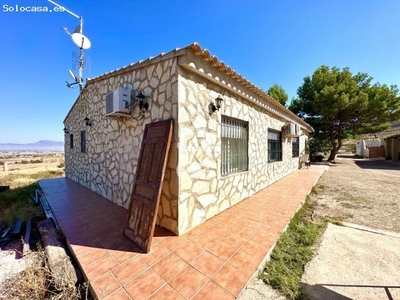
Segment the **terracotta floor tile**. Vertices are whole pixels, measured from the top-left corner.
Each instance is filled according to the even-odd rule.
[[[64,228],[63,231],[66,237],[68,243],[73,244],[86,244],[87,241],[96,239],[96,237],[89,229],[85,228],[81,228],[81,229],[74,231],[64,231]]]
[[[225,261],[227,261],[237,250],[237,248],[230,245],[226,243],[222,242],[217,242],[210,247],[209,246],[208,251],[213,254],[217,257]]]
[[[126,283],[141,273],[148,269],[148,265],[139,258],[139,256],[137,256],[125,262],[113,270],[112,272],[116,278],[122,285]]]
[[[86,275],[89,281],[92,281],[103,275],[109,271],[113,269],[118,266],[118,262],[109,254],[107,252],[107,256],[95,261],[95,262],[85,266],[83,266],[84,272]]]
[[[123,288],[121,288],[115,292],[104,299],[106,300],[131,300],[131,299]]]
[[[211,278],[224,263],[225,262],[207,251],[206,251],[201,254],[194,260],[191,263],[192,266],[207,277]]]
[[[186,299],[191,299],[203,286],[209,279],[196,270],[191,266],[188,266],[172,279],[168,282],[174,289]]]
[[[122,239],[127,238],[123,235],[122,230],[118,230],[109,224],[104,228],[100,228],[92,229],[92,231],[101,242],[103,243],[108,239],[120,238]]]
[[[239,295],[252,274],[252,270],[257,267],[257,262],[262,260],[305,198],[306,195],[323,171],[322,167],[317,173],[299,171],[288,176],[212,218],[180,237],[158,226],[155,231],[150,254],[145,254],[121,234],[127,217],[127,210],[117,206],[104,198],[66,178],[44,180],[39,183],[54,212],[72,250],[77,257],[87,278],[92,281],[92,287],[103,297],[108,294],[106,300],[145,299],[179,299],[183,298],[208,299],[230,299]],[[173,284],[167,284],[163,277],[170,280]],[[103,256],[102,247],[109,252]],[[124,283],[125,287],[120,287],[119,279]],[[286,186],[294,186],[288,190]]]
[[[101,238],[101,242],[103,247],[107,249],[118,249],[122,244],[122,246],[128,243],[128,239],[124,236],[121,233],[120,235],[111,237],[107,237]],[[135,244],[131,241],[129,241],[129,242]]]
[[[220,239],[221,242],[224,242],[232,246],[232,247],[239,248],[247,241],[247,238],[246,238],[234,233],[229,233]]]
[[[160,260],[167,255],[170,251],[166,248],[163,246],[159,244],[158,244],[150,246],[152,247],[149,253],[147,253],[140,255],[141,259],[145,262],[150,266],[154,264]]]
[[[108,273],[91,282],[90,283],[92,287],[96,292],[96,296],[100,299],[102,299],[114,292],[121,287],[120,285],[115,279],[112,275],[112,274],[108,272]]]
[[[225,264],[212,278],[212,282],[213,281],[220,286],[225,289],[234,296],[237,297],[245,286],[248,281],[250,277],[245,275],[229,264]]]
[[[249,240],[239,249],[259,260],[261,260],[265,257],[269,250],[269,247],[267,247],[252,240]]]
[[[206,300],[204,299],[211,300],[232,300],[236,298],[227,291],[212,281],[209,281],[195,296],[192,300]]]
[[[241,223],[240,222],[240,226],[243,226],[248,227],[252,229],[254,231],[258,229],[262,226],[262,223],[258,222],[258,221],[247,218]]]
[[[251,241],[252,240],[269,248],[271,248],[275,242],[277,237],[272,234],[267,233],[265,230],[261,229],[260,229],[251,237]]]
[[[156,273],[153,270],[149,269],[143,273],[135,278],[135,279],[124,285],[126,291],[132,299],[146,299],[162,287],[166,282]]]
[[[158,273],[163,279],[167,281],[169,280],[189,265],[174,253],[171,253],[152,266],[152,269]]]
[[[139,255],[139,248],[138,250],[135,246],[131,248],[133,249],[125,248],[121,248],[114,250],[115,249],[109,250],[111,249],[108,250],[111,255],[120,263],[122,263],[138,255]]]
[[[104,223],[105,221],[104,217],[103,219],[99,214],[92,212],[94,211],[89,212],[79,211],[78,214],[80,220],[85,224],[91,223],[93,224],[97,224],[99,225]]]
[[[222,237],[229,232],[232,228],[229,228],[224,226],[218,225],[219,223],[218,224],[214,226],[210,226],[205,232],[207,232],[212,235],[216,236],[220,238]]]
[[[191,239],[192,243],[193,242],[202,248],[206,249],[207,248],[215,243],[220,237],[220,236],[214,234],[209,232],[209,230],[213,227],[209,227],[211,228],[207,229],[203,232]]]
[[[248,238],[254,234],[255,231],[256,230],[250,227],[238,225],[238,226],[234,228],[231,232],[233,232],[238,235],[242,237],[247,239]]]
[[[175,291],[170,285],[166,284],[159,290],[151,296],[148,300],[183,300],[184,298]]]
[[[88,265],[108,255],[108,251],[106,249],[100,248],[91,248],[87,251],[86,251],[79,255],[77,255],[77,258],[82,266]]]
[[[185,238],[189,239],[193,238],[199,234],[204,231],[201,227],[197,227],[193,229],[183,235]],[[209,222],[208,220],[207,222]]]
[[[251,277],[257,269],[260,263],[260,260],[256,259],[251,255],[239,250],[226,262],[231,265],[247,276]]]
[[[161,241],[160,242],[161,246],[162,245],[171,251],[177,248],[184,243],[188,241],[185,237],[181,236],[170,236],[172,237],[167,237]]]
[[[173,251],[177,255],[182,259],[188,263],[189,263],[204,251],[205,250],[194,243],[190,241],[188,241]]]
[[[102,248],[101,245],[101,243],[96,239],[98,238],[95,238],[91,240],[87,240],[84,244],[69,244],[69,245],[75,256],[77,256],[93,248]]]

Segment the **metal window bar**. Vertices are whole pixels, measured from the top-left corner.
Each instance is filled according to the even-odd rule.
[[[272,130],[268,130],[268,160],[269,162],[282,161],[282,149],[281,136],[281,132]]]
[[[81,132],[81,153],[86,153],[86,131],[84,130],[82,131]]]
[[[292,140],[292,157],[299,157],[299,138],[297,137],[293,137]]]
[[[221,174],[224,175],[235,173],[248,170],[248,123],[243,121],[233,119],[226,117],[222,117],[222,149],[221,170]]]

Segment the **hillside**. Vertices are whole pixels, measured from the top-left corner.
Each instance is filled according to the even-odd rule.
[[[35,143],[20,144],[12,143],[0,143],[0,152],[11,152],[9,151],[16,152],[63,152],[64,150],[64,142],[60,141],[42,140]]]

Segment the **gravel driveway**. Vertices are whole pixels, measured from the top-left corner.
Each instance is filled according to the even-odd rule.
[[[328,171],[323,174],[314,189],[315,193],[311,194],[311,200],[316,201],[317,205],[315,211],[315,219],[322,219],[323,218],[362,225],[377,229],[400,232],[400,164],[382,160],[358,159],[351,155],[342,155],[337,157],[336,163],[331,165]]]

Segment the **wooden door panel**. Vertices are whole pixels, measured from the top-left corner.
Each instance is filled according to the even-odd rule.
[[[152,236],[153,236],[161,191],[167,160],[167,156],[170,146],[172,135],[173,120],[167,120],[146,125],[141,148],[131,199],[126,225],[124,229],[124,234],[147,252],[150,250]]]

